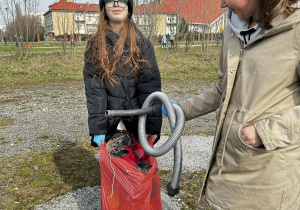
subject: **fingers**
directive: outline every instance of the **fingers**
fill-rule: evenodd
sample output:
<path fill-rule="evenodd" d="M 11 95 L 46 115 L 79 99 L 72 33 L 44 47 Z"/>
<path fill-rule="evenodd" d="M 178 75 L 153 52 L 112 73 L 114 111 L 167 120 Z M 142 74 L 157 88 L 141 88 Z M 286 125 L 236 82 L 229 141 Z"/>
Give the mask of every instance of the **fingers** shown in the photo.
<path fill-rule="evenodd" d="M 258 147 L 262 145 L 263 144 L 262 141 L 259 136 L 257 132 L 255 127 L 253 125 L 243 128 L 242 133 L 242 140 L 243 140 L 249 145 L 253 147 Z"/>

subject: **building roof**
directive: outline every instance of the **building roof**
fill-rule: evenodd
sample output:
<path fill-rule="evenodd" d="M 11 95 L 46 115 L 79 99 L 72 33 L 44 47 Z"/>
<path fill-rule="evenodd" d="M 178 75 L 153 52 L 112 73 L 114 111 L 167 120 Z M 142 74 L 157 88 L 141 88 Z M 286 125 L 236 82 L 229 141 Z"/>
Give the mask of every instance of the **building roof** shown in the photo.
<path fill-rule="evenodd" d="M 167 5 L 163 3 L 159 3 L 154 1 L 150 4 L 146 5 L 140 5 L 139 7 L 135 7 L 134 9 L 134 13 L 137 13 L 139 10 L 139 13 L 143 13 L 148 14 L 152 13 L 169 14 L 176 14 L 176 11 L 172 9 L 172 8 Z"/>
<path fill-rule="evenodd" d="M 220 2 L 219 0 L 184 0 L 161 0 L 159 1 L 154 1 L 148 5 L 142 5 L 134 8 L 134 13 L 138 13 L 136 12 L 139 11 L 139 13 L 151 14 L 149 13 L 169 14 L 177 14 L 177 10 L 179 12 L 179 16 L 183 18 L 190 23 L 212 23 L 224 13 L 224 9 L 219 6 Z M 51 11 L 56 10 L 72 11 L 93 12 L 100 12 L 99 4 L 79 3 L 74 3 L 68 0 L 60 0 L 60 1 L 49 6 L 49 10 L 46 14 Z"/>
<path fill-rule="evenodd" d="M 138 7 L 140 13 L 150 14 L 151 13 L 175 14 L 179 13 L 179 16 L 183 18 L 186 21 L 192 23 L 210 23 L 214 21 L 224 13 L 224 9 L 220 8 L 220 0 L 200 0 L 202 1 L 196 0 L 161 0 L 159 1 L 155 1 L 149 5 L 143 5 Z M 137 7 L 134 10 L 135 14 L 137 11 Z"/>
<path fill-rule="evenodd" d="M 96 12 L 100 12 L 99 4 L 80 3 L 74 3 L 70 1 L 64 0 L 60 0 L 60 1 L 49 6 L 49 11 L 45 13 L 47 13 L 54 10 L 72 11 L 77 11 Z"/>
<path fill-rule="evenodd" d="M 176 11 L 179 11 L 179 15 L 183 18 L 188 22 L 197 23 L 211 23 L 223 14 L 225 10 L 224 9 L 220 7 L 220 0 L 188 0 L 190 1 L 184 0 L 162 0 L 163 4 L 164 3 Z"/>

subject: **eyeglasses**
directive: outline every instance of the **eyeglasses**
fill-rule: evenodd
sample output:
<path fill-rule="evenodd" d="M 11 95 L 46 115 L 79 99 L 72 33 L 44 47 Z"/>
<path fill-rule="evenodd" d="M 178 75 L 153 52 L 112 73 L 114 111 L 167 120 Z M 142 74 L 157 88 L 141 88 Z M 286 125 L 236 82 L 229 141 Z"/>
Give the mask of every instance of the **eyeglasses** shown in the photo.
<path fill-rule="evenodd" d="M 128 1 L 126 0 L 106 0 L 105 2 L 107 7 L 110 8 L 117 6 L 121 8 L 125 8 L 127 5 Z"/>

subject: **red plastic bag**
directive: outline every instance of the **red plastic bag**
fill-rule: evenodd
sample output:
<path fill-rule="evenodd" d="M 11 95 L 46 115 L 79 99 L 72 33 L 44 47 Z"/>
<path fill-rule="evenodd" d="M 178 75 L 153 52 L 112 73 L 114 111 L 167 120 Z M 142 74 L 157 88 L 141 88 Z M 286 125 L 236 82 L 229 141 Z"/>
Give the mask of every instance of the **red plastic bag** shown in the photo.
<path fill-rule="evenodd" d="M 124 157 L 120 158 L 115 158 L 110 156 L 107 151 L 104 144 L 101 145 L 100 156 L 101 184 L 101 203 L 102 209 L 117 210 L 130 210 L 134 209 L 143 210 L 162 210 L 160 193 L 161 187 L 157 169 L 159 168 L 155 157 L 148 156 L 142 149 L 139 143 L 137 143 L 126 149 L 131 150 L 130 153 L 129 163 Z M 135 167 L 132 161 L 133 154 L 136 160 L 135 162 L 141 161 L 151 165 L 152 167 L 146 174 Z"/>

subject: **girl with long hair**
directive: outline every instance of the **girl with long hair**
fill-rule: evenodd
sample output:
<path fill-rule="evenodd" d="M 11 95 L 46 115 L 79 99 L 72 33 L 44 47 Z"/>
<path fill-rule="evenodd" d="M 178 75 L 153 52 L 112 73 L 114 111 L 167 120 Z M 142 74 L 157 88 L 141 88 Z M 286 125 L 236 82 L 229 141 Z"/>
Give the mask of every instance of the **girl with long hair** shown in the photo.
<path fill-rule="evenodd" d="M 101 12 L 98 24 L 98 29 L 89 42 L 85 54 L 84 78 L 88 112 L 88 118 L 89 132 L 92 137 L 91 142 L 92 146 L 98 146 L 114 134 L 117 128 L 120 123 L 125 126 L 126 130 L 137 138 L 138 136 L 138 117 L 106 118 L 105 114 L 106 110 L 124 110 L 141 108 L 141 107 L 147 96 L 156 91 L 161 91 L 161 79 L 152 43 L 139 31 L 131 18 L 133 10 L 133 4 L 132 0 L 100 0 L 99 3 Z M 155 116 L 147 116 L 146 129 L 147 136 L 151 138 L 154 143 L 159 140 L 162 121 L 162 115 Z"/>

